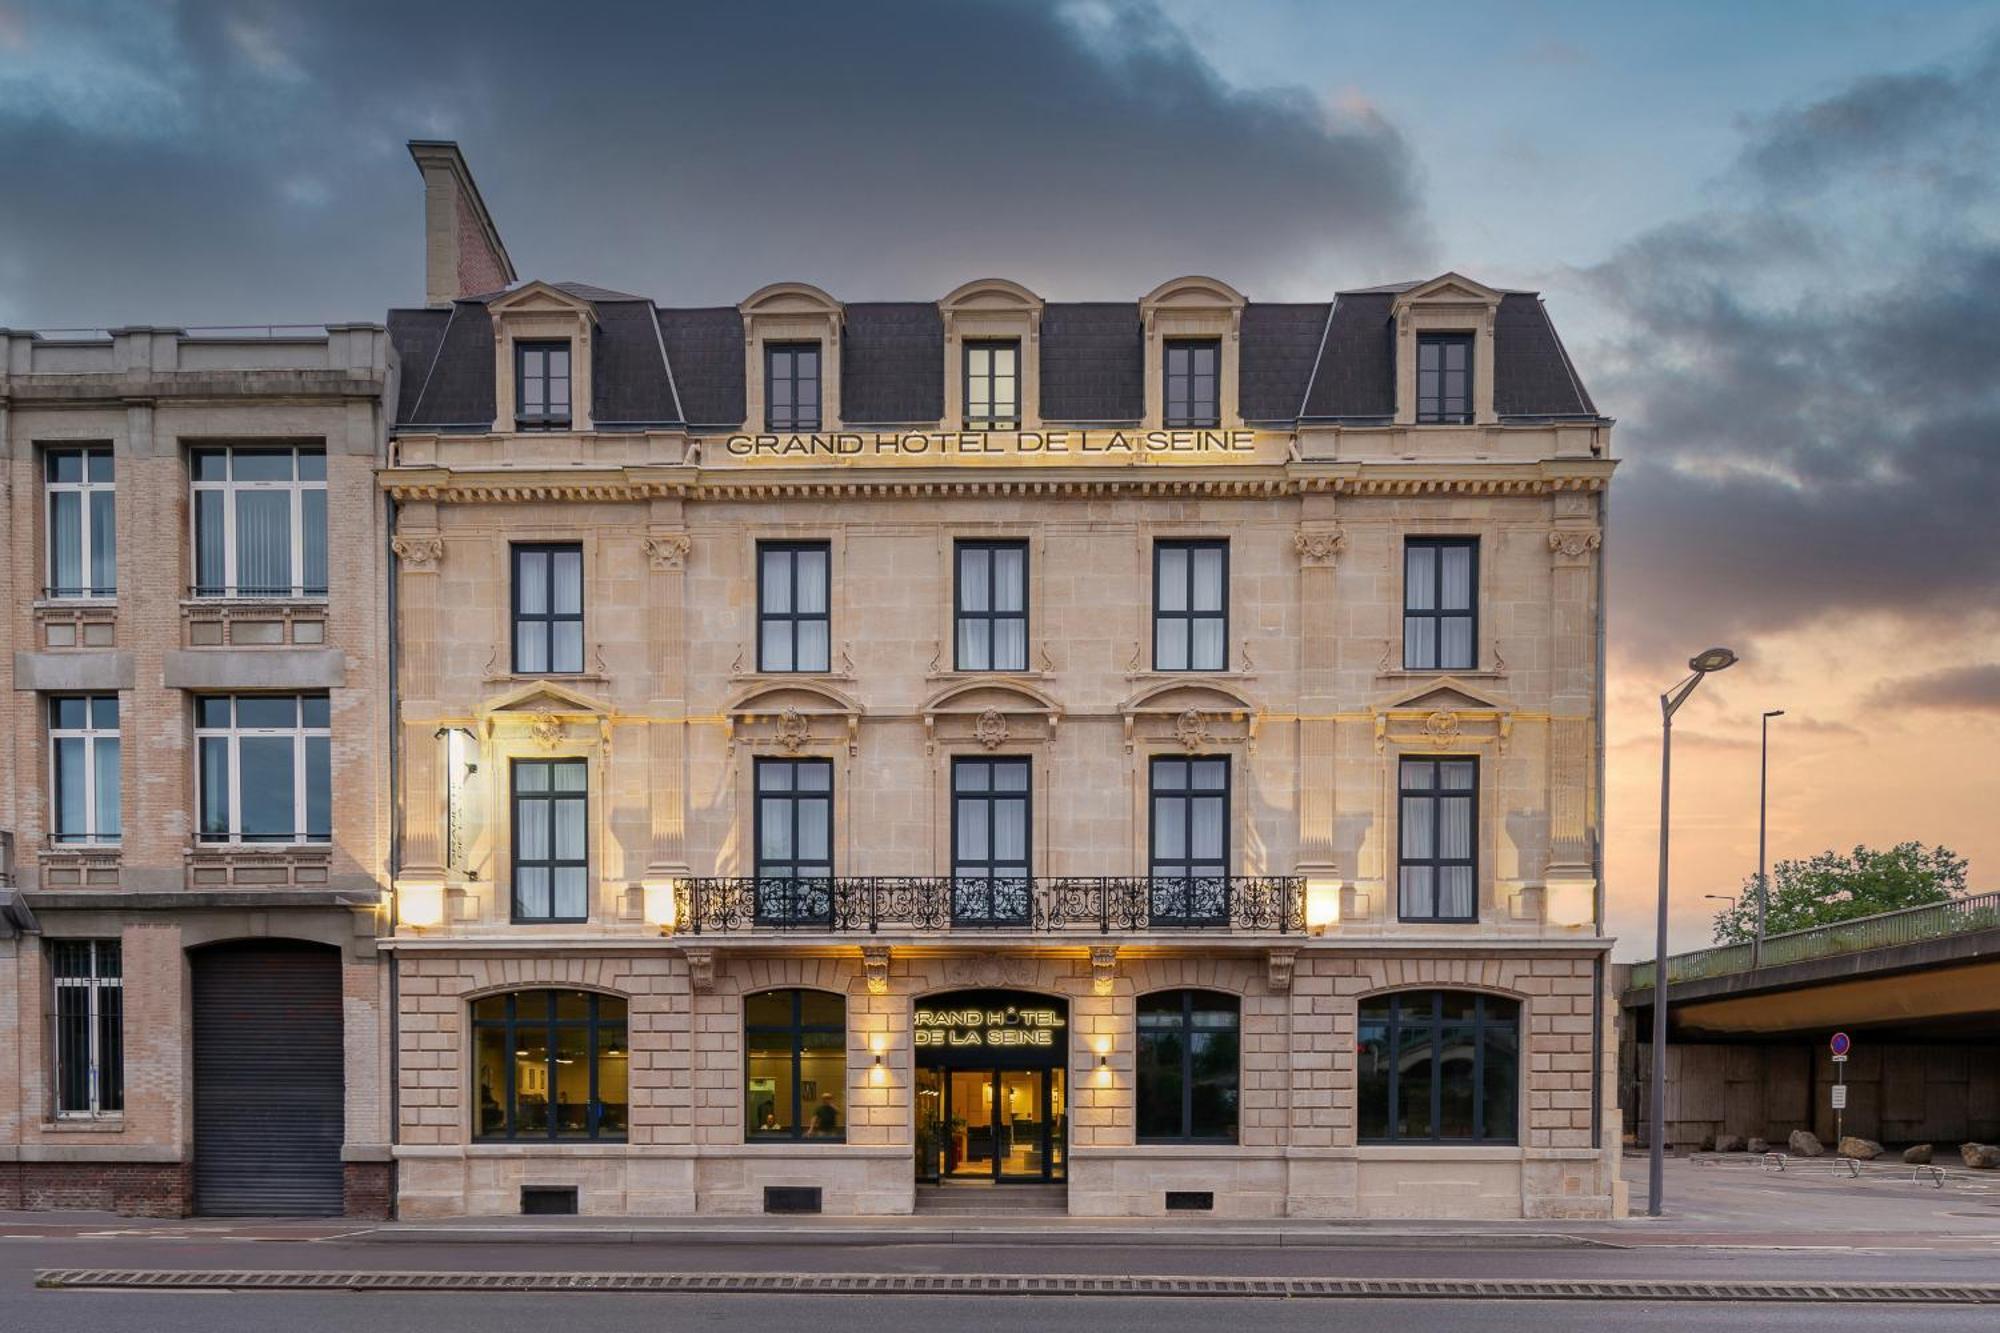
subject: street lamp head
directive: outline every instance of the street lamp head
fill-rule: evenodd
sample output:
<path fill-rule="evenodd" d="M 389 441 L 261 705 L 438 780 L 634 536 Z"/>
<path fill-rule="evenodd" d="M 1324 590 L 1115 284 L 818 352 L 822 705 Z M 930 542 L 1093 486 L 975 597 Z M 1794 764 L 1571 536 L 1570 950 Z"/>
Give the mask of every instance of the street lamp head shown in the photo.
<path fill-rule="evenodd" d="M 1735 664 L 1739 659 L 1733 651 L 1724 647 L 1713 647 L 1698 654 L 1689 661 L 1689 668 L 1699 674 L 1706 674 L 1723 670 Z"/>
<path fill-rule="evenodd" d="M 1775 710 L 1767 710 L 1761 715 L 1765 718 L 1770 718 L 1779 717 L 1785 715 L 1785 710 L 1779 709 Z"/>

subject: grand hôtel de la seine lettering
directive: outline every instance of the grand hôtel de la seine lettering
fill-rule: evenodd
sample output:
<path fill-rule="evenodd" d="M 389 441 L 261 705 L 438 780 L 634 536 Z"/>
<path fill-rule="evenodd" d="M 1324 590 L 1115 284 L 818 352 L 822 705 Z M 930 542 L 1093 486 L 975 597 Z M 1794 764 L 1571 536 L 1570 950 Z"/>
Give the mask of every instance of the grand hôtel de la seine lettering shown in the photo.
<path fill-rule="evenodd" d="M 1062 302 L 1000 277 L 886 302 L 784 280 L 715 307 L 519 276 L 456 145 L 420 141 L 427 288 L 381 320 L 266 335 L 121 328 L 91 340 L 8 333 L 0 402 L 10 480 L 13 746 L 6 751 L 0 977 L 18 1074 L 0 1082 L 0 1207 L 94 1207 L 149 1214 L 906 1214 L 966 1188 L 1032 1189 L 1075 1216 L 1574 1218 L 1622 1214 L 1602 863 L 1603 512 L 1611 436 L 1538 297 L 1454 273 L 1267 304 L 1209 276 Z"/>

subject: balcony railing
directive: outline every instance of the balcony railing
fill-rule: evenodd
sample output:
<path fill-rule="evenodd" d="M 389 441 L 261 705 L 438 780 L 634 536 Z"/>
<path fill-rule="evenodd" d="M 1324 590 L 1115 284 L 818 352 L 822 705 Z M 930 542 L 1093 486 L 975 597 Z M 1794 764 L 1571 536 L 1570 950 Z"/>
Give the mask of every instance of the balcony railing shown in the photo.
<path fill-rule="evenodd" d="M 1299 933 L 1304 931 L 1304 878 L 1296 876 L 1100 877 L 937 877 L 713 877 L 684 880 L 677 892 L 677 930 L 684 933 L 803 932 L 845 933 L 1026 931 L 1044 933 L 1183 931 Z"/>
<path fill-rule="evenodd" d="M 1747 942 L 1668 956 L 1669 985 L 1752 971 L 1754 967 L 1771 967 L 1896 946 L 2000 926 L 2000 891 L 1959 898 L 1946 902 L 1866 916 L 1814 928 L 1766 936 L 1759 951 Z M 1650 960 L 1634 965 L 1628 989 L 1651 989 L 1654 985 L 1655 963 Z"/>

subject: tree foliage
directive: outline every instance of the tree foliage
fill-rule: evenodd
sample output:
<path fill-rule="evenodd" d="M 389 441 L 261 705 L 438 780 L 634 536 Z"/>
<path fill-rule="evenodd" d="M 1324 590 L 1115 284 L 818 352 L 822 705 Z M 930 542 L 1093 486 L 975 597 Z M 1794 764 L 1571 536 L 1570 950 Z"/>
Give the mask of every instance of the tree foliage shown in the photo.
<path fill-rule="evenodd" d="M 1765 934 L 1772 935 L 1821 926 L 1874 914 L 1946 901 L 1966 893 L 1968 862 L 1943 846 L 1929 847 L 1912 840 L 1882 851 L 1858 845 L 1846 856 L 1830 849 L 1808 860 L 1778 861 L 1770 878 Z M 1713 937 L 1717 943 L 1738 943 L 1753 940 L 1756 929 L 1756 875 L 1747 876 L 1737 902 L 1714 917 Z"/>

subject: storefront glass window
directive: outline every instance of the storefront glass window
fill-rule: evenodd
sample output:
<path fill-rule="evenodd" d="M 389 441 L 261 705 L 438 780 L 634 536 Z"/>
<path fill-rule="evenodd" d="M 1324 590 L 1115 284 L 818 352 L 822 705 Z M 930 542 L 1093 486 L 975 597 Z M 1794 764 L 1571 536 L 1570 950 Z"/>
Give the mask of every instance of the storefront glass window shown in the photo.
<path fill-rule="evenodd" d="M 844 1140 L 846 1131 L 846 1031 L 844 998 L 829 992 L 791 989 L 757 992 L 745 997 L 745 1134 L 747 1140 Z"/>
<path fill-rule="evenodd" d="M 481 1138 L 623 1139 L 629 1123 L 627 1008 L 624 1000 L 587 992 L 537 990 L 485 997 L 474 1004 L 475 1086 L 474 1134 Z"/>
<path fill-rule="evenodd" d="M 1167 991 L 1140 997 L 1137 1018 L 1137 1136 L 1140 1141 L 1236 1141 L 1238 1137 L 1240 1010 L 1237 998 L 1208 990 Z"/>
<path fill-rule="evenodd" d="M 1357 1088 L 1358 1138 L 1363 1142 L 1516 1142 L 1517 1134 L 1519 1005 L 1514 1001 L 1467 992 L 1425 991 L 1377 996 L 1361 1003 L 1357 1036 Z"/>

